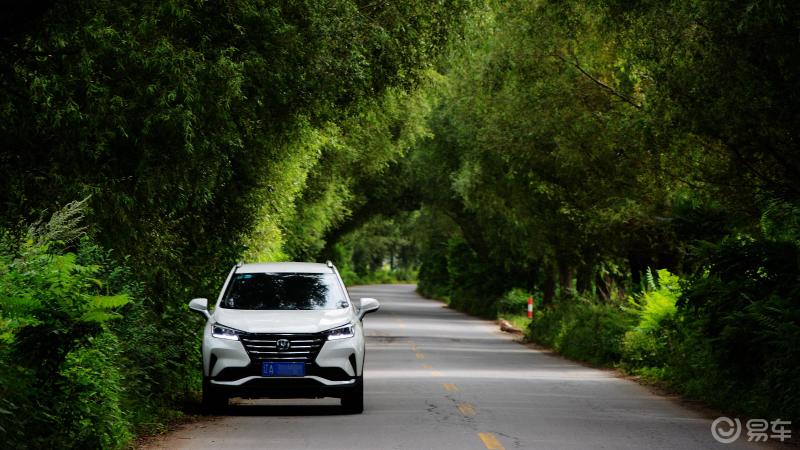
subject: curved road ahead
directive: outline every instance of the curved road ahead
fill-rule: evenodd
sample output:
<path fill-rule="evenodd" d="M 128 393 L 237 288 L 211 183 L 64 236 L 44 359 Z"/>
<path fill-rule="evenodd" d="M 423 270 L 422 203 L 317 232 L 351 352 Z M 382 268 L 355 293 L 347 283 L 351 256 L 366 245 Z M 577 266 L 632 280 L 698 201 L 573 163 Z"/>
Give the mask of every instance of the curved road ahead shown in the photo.
<path fill-rule="evenodd" d="M 351 297 L 377 297 L 382 303 L 381 311 L 365 318 L 368 344 L 365 378 L 365 412 L 361 415 L 346 415 L 339 412 L 338 400 L 239 400 L 225 416 L 187 425 L 149 444 L 152 448 L 340 449 L 352 450 L 397 449 L 509 449 L 660 449 L 753 448 L 742 439 L 731 445 L 718 444 L 711 436 L 709 420 L 649 391 L 635 383 L 615 376 L 612 372 L 588 368 L 514 342 L 511 337 L 498 331 L 494 323 L 473 318 L 446 308 L 439 302 L 424 299 L 415 294 L 413 285 L 386 285 L 351 288 Z"/>

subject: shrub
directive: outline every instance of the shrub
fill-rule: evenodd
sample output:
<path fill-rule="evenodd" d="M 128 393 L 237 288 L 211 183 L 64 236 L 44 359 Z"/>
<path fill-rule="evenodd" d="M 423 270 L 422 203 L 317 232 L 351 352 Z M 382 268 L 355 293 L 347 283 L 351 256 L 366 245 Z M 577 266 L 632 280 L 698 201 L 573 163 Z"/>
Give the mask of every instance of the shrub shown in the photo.
<path fill-rule="evenodd" d="M 690 398 L 700 400 L 712 406 L 757 417 L 799 419 L 800 414 L 800 310 L 798 303 L 798 264 L 800 253 L 795 244 L 741 240 L 727 243 L 714 249 L 706 271 L 685 281 L 661 269 L 655 279 L 648 271 L 645 291 L 626 306 L 610 304 L 581 298 L 561 298 L 550 307 L 537 312 L 529 329 L 529 337 L 569 357 L 606 365 L 617 365 L 648 380 L 658 382 Z"/>
<path fill-rule="evenodd" d="M 720 376 L 733 384 L 725 398 L 715 394 L 721 404 L 732 405 L 741 410 L 766 417 L 786 417 L 796 420 L 800 419 L 800 344 L 800 248 L 796 242 L 741 237 L 728 239 L 717 245 L 707 248 L 707 271 L 691 278 L 684 291 L 681 304 L 686 316 L 697 317 L 696 323 L 697 333 L 713 345 L 713 363 L 719 368 Z"/>
<path fill-rule="evenodd" d="M 0 396 L 3 410 L 18 412 L 11 414 L 0 414 L 0 437 L 15 448 L 66 447 L 115 447 L 126 443 L 131 434 L 120 410 L 121 377 L 117 371 L 116 356 L 119 350 L 116 338 L 109 332 L 108 323 L 120 316 L 119 309 L 130 302 L 129 295 L 109 288 L 108 275 L 113 270 L 95 258 L 103 253 L 86 238 L 69 244 L 74 251 L 63 251 L 67 243 L 54 240 L 68 235 L 73 242 L 81 233 L 74 230 L 77 225 L 75 204 L 70 204 L 45 224 L 38 224 L 30 228 L 23 242 L 16 244 L 6 235 L 0 253 Z"/>
<path fill-rule="evenodd" d="M 635 315 L 617 305 L 601 303 L 583 297 L 565 297 L 557 300 L 552 307 L 537 311 L 529 328 L 528 334 L 531 339 L 552 348 L 565 356 L 601 365 L 613 365 L 620 360 L 622 352 L 622 340 L 625 333 L 635 321 Z"/>
<path fill-rule="evenodd" d="M 60 429 L 57 436 L 70 446 L 85 448 L 115 448 L 127 442 L 132 436 L 129 429 L 130 425 L 121 408 L 122 380 L 118 361 L 120 345 L 115 335 L 109 332 L 103 332 L 97 336 L 88 338 L 85 345 L 77 347 L 66 355 L 59 371 L 60 379 L 58 383 L 59 391 L 55 409 Z"/>
<path fill-rule="evenodd" d="M 637 316 L 637 322 L 634 328 L 626 332 L 623 341 L 623 362 L 630 369 L 638 373 L 647 372 L 651 378 L 655 372 L 651 369 L 663 367 L 667 363 L 671 335 L 674 328 L 671 322 L 675 320 L 677 302 L 680 295 L 679 278 L 664 269 L 658 271 L 657 286 L 649 268 L 646 277 L 648 281 L 646 289 L 638 298 L 628 300 L 631 306 L 629 310 Z"/>
<path fill-rule="evenodd" d="M 389 284 L 400 283 L 410 283 L 416 281 L 416 272 L 408 268 L 400 268 L 393 270 L 384 268 L 362 275 L 360 275 L 346 267 L 346 270 L 340 270 L 340 274 L 347 285 Z"/>
<path fill-rule="evenodd" d="M 532 295 L 528 292 L 518 288 L 514 288 L 506 293 L 496 304 L 496 308 L 499 314 L 526 314 L 527 311 L 528 299 Z"/>

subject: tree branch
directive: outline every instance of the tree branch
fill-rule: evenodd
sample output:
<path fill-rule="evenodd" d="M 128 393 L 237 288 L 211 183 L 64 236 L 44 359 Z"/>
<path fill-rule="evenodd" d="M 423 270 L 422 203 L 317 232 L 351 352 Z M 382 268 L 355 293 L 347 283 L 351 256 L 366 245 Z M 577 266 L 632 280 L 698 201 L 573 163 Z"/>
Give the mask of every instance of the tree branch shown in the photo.
<path fill-rule="evenodd" d="M 638 104 L 628 97 L 620 93 L 611 87 L 594 77 L 581 67 L 576 58 L 574 62 L 568 60 L 556 52 L 550 55 L 553 56 L 565 63 L 572 66 L 582 73 L 586 77 L 604 90 L 606 91 L 632 106 L 638 109 L 642 109 L 642 106 Z"/>

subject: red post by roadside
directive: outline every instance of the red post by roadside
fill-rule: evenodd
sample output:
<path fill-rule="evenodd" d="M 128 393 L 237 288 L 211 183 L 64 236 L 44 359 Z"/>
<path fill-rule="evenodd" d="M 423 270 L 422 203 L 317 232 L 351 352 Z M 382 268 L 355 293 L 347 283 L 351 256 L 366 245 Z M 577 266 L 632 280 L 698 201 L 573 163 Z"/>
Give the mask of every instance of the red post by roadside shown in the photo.
<path fill-rule="evenodd" d="M 528 300 L 528 310 L 527 308 L 528 314 L 528 318 L 531 319 L 532 319 L 533 315 L 533 301 L 532 297 L 529 297 Z"/>

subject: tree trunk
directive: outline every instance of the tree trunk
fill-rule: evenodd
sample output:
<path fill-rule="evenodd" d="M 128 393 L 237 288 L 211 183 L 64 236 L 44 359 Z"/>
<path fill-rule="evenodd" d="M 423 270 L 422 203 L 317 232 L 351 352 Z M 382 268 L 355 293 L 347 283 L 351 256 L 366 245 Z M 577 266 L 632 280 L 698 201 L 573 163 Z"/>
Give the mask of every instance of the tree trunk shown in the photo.
<path fill-rule="evenodd" d="M 545 278 L 543 288 L 543 305 L 551 305 L 555 296 L 556 284 L 556 279 L 554 271 L 552 267 L 545 267 Z"/>
<path fill-rule="evenodd" d="M 574 276 L 574 269 L 565 262 L 558 262 L 558 268 L 559 284 L 560 292 L 561 296 L 575 293 L 574 292 L 573 283 L 572 283 Z"/>
<path fill-rule="evenodd" d="M 577 273 L 576 288 L 578 293 L 583 294 L 589 294 L 591 290 L 592 286 L 592 280 L 594 273 L 594 268 L 593 264 L 582 264 Z"/>
<path fill-rule="evenodd" d="M 611 297 L 611 289 L 613 289 L 609 285 L 607 277 L 605 277 L 598 271 L 596 274 L 595 283 L 596 291 L 599 298 L 604 302 L 608 302 Z"/>

